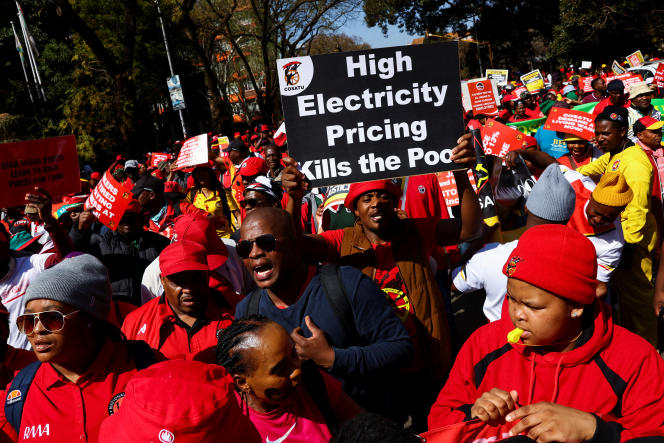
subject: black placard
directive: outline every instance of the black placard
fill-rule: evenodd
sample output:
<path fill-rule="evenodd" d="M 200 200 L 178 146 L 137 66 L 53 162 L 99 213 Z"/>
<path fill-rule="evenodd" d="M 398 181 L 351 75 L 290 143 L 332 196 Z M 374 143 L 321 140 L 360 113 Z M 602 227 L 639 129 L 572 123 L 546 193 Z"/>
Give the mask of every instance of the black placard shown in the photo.
<path fill-rule="evenodd" d="M 450 160 L 451 152 L 463 130 L 458 54 L 456 41 L 434 44 L 394 47 L 278 60 L 277 65 L 290 154 L 299 162 L 302 170 L 315 186 L 348 183 L 461 169 Z"/>

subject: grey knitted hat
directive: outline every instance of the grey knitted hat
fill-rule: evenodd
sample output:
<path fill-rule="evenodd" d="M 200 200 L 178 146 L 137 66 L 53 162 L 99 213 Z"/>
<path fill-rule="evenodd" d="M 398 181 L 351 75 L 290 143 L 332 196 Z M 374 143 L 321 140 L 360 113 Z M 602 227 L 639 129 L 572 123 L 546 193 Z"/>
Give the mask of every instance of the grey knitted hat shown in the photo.
<path fill-rule="evenodd" d="M 54 266 L 41 272 L 29 286 L 24 296 L 24 304 L 35 299 L 45 299 L 57 301 L 77 308 L 90 314 L 95 317 L 104 321 L 108 321 L 112 291 L 106 267 L 94 256 L 86 254 L 82 254 L 71 258 L 67 258 Z"/>
<path fill-rule="evenodd" d="M 568 222 L 572 215 L 575 209 L 576 194 L 573 188 L 564 176 L 557 163 L 548 166 L 533 187 L 526 203 L 526 207 L 533 215 L 552 222 Z"/>

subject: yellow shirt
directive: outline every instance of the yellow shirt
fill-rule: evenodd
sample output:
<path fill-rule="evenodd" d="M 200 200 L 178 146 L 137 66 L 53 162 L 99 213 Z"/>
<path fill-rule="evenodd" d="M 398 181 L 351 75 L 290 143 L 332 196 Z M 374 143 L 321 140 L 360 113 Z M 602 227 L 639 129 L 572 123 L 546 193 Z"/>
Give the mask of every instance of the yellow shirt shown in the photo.
<path fill-rule="evenodd" d="M 219 193 L 220 192 L 215 192 L 207 199 L 203 193 L 199 191 L 194 194 L 193 203 L 187 195 L 187 200 L 196 207 L 205 211 L 219 219 L 216 227 L 217 235 L 224 238 L 229 238 L 231 233 L 231 227 L 223 211 L 223 204 L 220 198 L 225 198 L 226 196 L 225 192 Z"/>
<path fill-rule="evenodd" d="M 652 233 L 656 231 L 656 223 L 654 217 L 650 211 L 650 198 L 652 190 L 653 174 L 653 168 L 647 156 L 639 146 L 633 145 L 614 155 L 607 153 L 592 162 L 577 169 L 579 173 L 590 176 L 599 175 L 612 171 L 617 171 L 623 174 L 627 183 L 633 192 L 633 198 L 621 215 L 621 219 L 625 242 L 633 244 L 637 244 L 644 240 L 649 241 Z"/>

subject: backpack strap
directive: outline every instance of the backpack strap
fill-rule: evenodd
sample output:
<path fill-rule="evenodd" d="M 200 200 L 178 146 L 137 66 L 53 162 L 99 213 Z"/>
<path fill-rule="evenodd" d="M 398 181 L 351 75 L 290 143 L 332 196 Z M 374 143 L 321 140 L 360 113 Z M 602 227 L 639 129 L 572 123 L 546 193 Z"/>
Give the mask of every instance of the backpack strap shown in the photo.
<path fill-rule="evenodd" d="M 35 361 L 21 370 L 11 383 L 10 387 L 7 391 L 7 396 L 5 404 L 5 415 L 7 420 L 18 435 L 21 422 L 22 414 L 29 388 L 34 378 L 36 373 L 41 365 L 41 361 Z"/>
<path fill-rule="evenodd" d="M 356 327 L 355 321 L 350 303 L 346 294 L 342 278 L 340 272 L 340 267 L 335 264 L 327 264 L 321 267 L 319 276 L 323 290 L 337 318 L 346 332 L 351 336 L 351 340 L 354 344 L 359 345 L 360 337 Z"/>
<path fill-rule="evenodd" d="M 157 362 L 156 360 L 154 352 L 146 342 L 141 340 L 127 340 L 126 342 L 129 356 L 133 359 L 136 367 L 139 371 L 148 367 Z"/>
<path fill-rule="evenodd" d="M 302 383 L 305 389 L 315 403 L 324 419 L 330 433 L 334 436 L 339 432 L 339 422 L 331 407 L 324 379 L 316 365 L 310 360 L 302 362 Z"/>
<path fill-rule="evenodd" d="M 260 301 L 262 294 L 262 289 L 256 287 L 248 296 L 248 300 L 247 309 L 245 313 L 241 318 L 246 318 L 253 315 L 259 315 L 259 307 Z"/>

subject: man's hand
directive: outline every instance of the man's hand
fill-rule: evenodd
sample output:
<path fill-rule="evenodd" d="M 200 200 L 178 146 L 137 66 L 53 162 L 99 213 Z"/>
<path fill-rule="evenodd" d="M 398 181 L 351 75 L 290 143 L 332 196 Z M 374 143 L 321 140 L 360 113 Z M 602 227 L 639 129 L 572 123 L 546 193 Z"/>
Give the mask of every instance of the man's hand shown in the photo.
<path fill-rule="evenodd" d="M 518 393 L 514 390 L 508 392 L 494 387 L 490 391 L 483 393 L 481 397 L 477 399 L 471 408 L 471 416 L 479 418 L 482 422 L 497 422 L 502 420 L 507 414 L 516 409 L 516 403 L 518 400 Z"/>
<path fill-rule="evenodd" d="M 282 172 L 282 187 L 286 190 L 290 197 L 300 201 L 304 194 L 304 185 L 305 175 L 297 169 L 297 163 L 292 157 L 287 157 L 282 160 L 285 166 Z"/>
<path fill-rule="evenodd" d="M 471 169 L 475 165 L 477 158 L 473 147 L 471 134 L 466 134 L 457 139 L 457 146 L 453 147 L 452 153 L 451 160 L 457 163 L 465 166 Z"/>
<path fill-rule="evenodd" d="M 27 193 L 25 196 L 25 202 L 37 208 L 39 217 L 44 224 L 49 225 L 56 223 L 56 221 L 52 213 L 52 200 L 50 195 L 44 188 L 35 187 L 33 192 Z"/>
<path fill-rule="evenodd" d="M 580 410 L 548 402 L 540 402 L 535 404 L 524 406 L 508 414 L 506 418 L 508 422 L 520 421 L 510 430 L 510 434 L 515 435 L 525 432 L 528 437 L 539 442 L 578 442 L 590 440 L 594 436 L 597 424 L 595 417 L 591 414 Z"/>
<path fill-rule="evenodd" d="M 92 212 L 92 210 L 83 210 L 79 216 L 78 223 L 78 227 L 79 231 L 87 231 L 91 226 L 94 221 L 96 221 L 96 218 Z"/>
<path fill-rule="evenodd" d="M 313 322 L 309 316 L 305 316 L 305 321 L 307 326 L 313 335 L 308 338 L 304 337 L 303 330 L 299 327 L 294 329 L 291 333 L 291 337 L 295 344 L 295 349 L 301 361 L 311 360 L 320 367 L 327 369 L 331 368 L 334 362 L 335 356 L 333 348 L 329 344 L 324 332 Z"/>
<path fill-rule="evenodd" d="M 519 150 L 514 150 L 507 153 L 504 159 L 505 160 L 505 164 L 508 170 L 512 170 L 512 169 L 516 168 L 518 162 L 518 158 L 522 155 L 520 154 L 526 150 L 523 149 L 517 149 Z"/>

